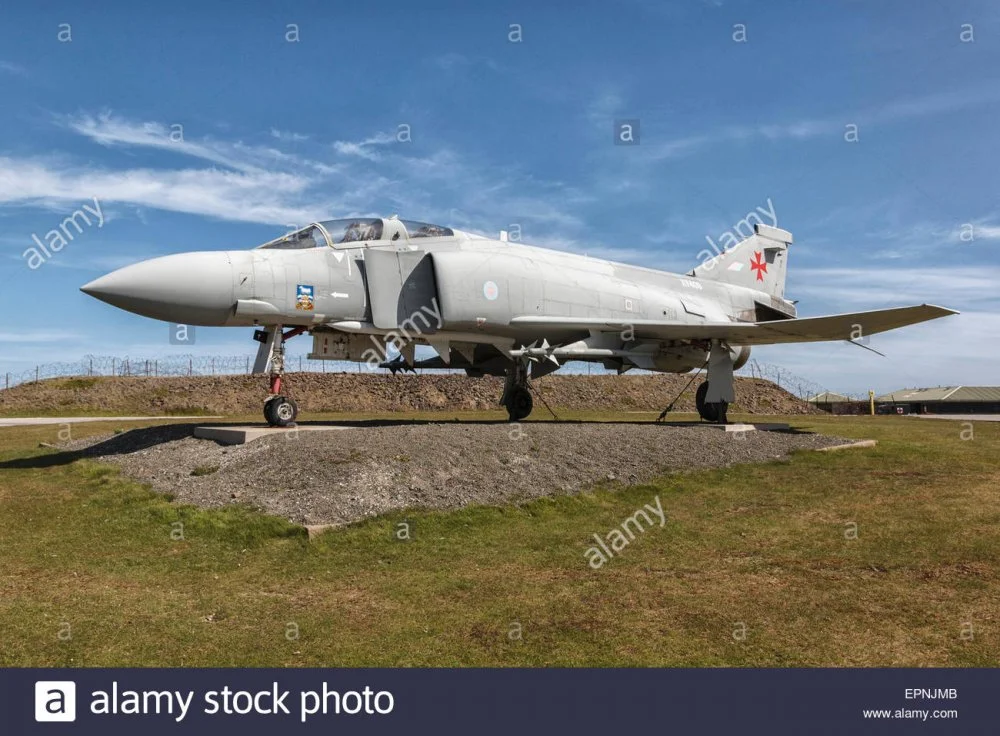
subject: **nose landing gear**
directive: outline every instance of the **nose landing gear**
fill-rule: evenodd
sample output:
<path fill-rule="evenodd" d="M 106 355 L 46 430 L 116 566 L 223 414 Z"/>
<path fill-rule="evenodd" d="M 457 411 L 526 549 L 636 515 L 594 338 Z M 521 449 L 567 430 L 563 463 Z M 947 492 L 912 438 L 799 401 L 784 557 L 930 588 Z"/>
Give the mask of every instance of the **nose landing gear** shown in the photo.
<path fill-rule="evenodd" d="M 264 405 L 264 417 L 269 426 L 278 427 L 286 427 L 294 425 L 297 417 L 298 409 L 296 401 L 282 394 L 285 350 L 284 341 L 307 330 L 303 327 L 298 327 L 284 333 L 281 324 L 255 332 L 254 338 L 261 343 L 254 366 L 254 373 L 269 373 L 269 396 Z"/>

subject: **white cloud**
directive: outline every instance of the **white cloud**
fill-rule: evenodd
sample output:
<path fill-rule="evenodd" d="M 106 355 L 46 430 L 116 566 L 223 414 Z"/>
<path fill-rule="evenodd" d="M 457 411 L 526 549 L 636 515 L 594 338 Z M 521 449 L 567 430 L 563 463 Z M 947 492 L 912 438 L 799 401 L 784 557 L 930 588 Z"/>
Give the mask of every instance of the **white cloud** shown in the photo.
<path fill-rule="evenodd" d="M 308 135 L 288 131 L 284 131 L 272 128 L 270 132 L 271 136 L 281 141 L 296 142 L 304 141 L 309 139 Z"/>
<path fill-rule="evenodd" d="M 1000 100 L 1000 91 L 989 89 L 985 90 L 965 90 L 890 101 L 883 106 L 857 111 L 847 111 L 841 116 L 833 118 L 802 119 L 784 123 L 776 123 L 747 126 L 727 126 L 707 133 L 680 137 L 657 144 L 644 146 L 647 160 L 656 161 L 689 155 L 704 148 L 721 143 L 746 141 L 755 139 L 780 140 L 804 140 L 822 136 L 843 134 L 848 124 L 862 126 L 887 123 L 945 113 L 994 103 Z"/>
<path fill-rule="evenodd" d="M 62 166 L 43 159 L 16 159 L 0 156 L 0 204 L 44 206 L 59 211 L 74 207 L 95 197 L 102 201 L 125 203 L 239 221 L 280 224 L 309 221 L 323 216 L 324 208 L 318 205 L 301 204 L 311 180 L 291 174 L 266 172 L 234 172 L 211 169 L 160 170 L 146 169 L 109 170 L 82 166 Z"/>
<path fill-rule="evenodd" d="M 337 169 L 326 164 L 283 152 L 273 147 L 249 145 L 240 141 L 232 142 L 219 141 L 207 138 L 189 139 L 183 127 L 177 124 L 129 121 L 106 112 L 97 116 L 83 115 L 61 119 L 62 125 L 102 145 L 109 147 L 118 146 L 151 148 L 193 157 L 243 172 L 260 172 L 270 168 L 295 169 L 307 169 L 325 173 L 334 173 Z"/>
<path fill-rule="evenodd" d="M 1000 292 L 995 288 L 1000 279 L 1000 267 L 983 265 L 975 267 L 961 267 L 845 268 L 789 269 L 790 285 L 796 290 L 791 296 L 800 299 L 804 306 L 817 302 L 844 306 L 837 311 L 878 308 L 891 304 L 897 305 L 927 303 L 936 303 L 942 306 L 961 309 L 965 305 L 974 305 L 986 302 L 1000 302 Z"/>
<path fill-rule="evenodd" d="M 0 72 L 3 72 L 17 76 L 26 76 L 28 73 L 26 68 L 18 64 L 0 60 Z"/>
<path fill-rule="evenodd" d="M 36 343 L 59 342 L 70 340 L 79 340 L 80 336 L 78 332 L 62 331 L 34 330 L 30 332 L 0 332 L 0 343 Z"/>
<path fill-rule="evenodd" d="M 339 153 L 348 156 L 356 156 L 371 161 L 378 161 L 382 158 L 378 151 L 372 149 L 377 146 L 383 146 L 394 143 L 398 140 L 395 135 L 388 133 L 378 133 L 376 135 L 358 142 L 342 141 L 336 141 L 333 145 L 334 149 Z"/>

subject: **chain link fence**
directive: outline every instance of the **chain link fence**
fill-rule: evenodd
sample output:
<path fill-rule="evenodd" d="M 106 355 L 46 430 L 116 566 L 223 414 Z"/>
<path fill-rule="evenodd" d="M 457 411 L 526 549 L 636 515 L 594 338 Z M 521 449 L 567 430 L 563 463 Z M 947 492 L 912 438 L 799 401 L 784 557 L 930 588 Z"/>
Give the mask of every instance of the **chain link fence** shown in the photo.
<path fill-rule="evenodd" d="M 200 356 L 188 355 L 152 358 L 139 358 L 89 355 L 76 362 L 61 362 L 41 364 L 26 370 L 4 372 L 2 388 L 6 389 L 24 383 L 54 378 L 102 376 L 137 377 L 230 375 L 251 373 L 254 360 L 253 356 Z M 303 357 L 287 356 L 286 361 L 286 371 L 315 372 L 372 372 L 364 364 L 339 361 L 310 360 Z"/>

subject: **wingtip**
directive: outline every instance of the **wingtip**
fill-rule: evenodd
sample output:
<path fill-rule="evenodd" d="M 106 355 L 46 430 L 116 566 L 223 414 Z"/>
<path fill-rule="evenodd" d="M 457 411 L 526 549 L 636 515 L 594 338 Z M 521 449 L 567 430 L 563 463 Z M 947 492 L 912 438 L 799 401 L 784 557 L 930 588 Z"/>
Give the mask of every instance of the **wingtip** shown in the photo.
<path fill-rule="evenodd" d="M 931 304 L 924 304 L 923 306 L 940 312 L 942 316 L 956 315 L 961 313 L 960 311 L 937 305 Z"/>

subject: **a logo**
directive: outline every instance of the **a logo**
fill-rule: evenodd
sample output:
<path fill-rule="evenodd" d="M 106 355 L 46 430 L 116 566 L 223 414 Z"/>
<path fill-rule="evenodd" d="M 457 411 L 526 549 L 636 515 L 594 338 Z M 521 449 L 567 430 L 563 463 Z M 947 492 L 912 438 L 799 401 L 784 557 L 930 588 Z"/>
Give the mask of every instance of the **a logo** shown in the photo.
<path fill-rule="evenodd" d="M 71 681 L 36 681 L 35 686 L 35 722 L 72 722 L 76 720 L 76 683 Z"/>
<path fill-rule="evenodd" d="M 299 284 L 297 288 L 295 309 L 299 310 L 313 311 L 314 307 L 314 287 L 310 285 L 303 285 Z"/>
<path fill-rule="evenodd" d="M 756 274 L 757 281 L 763 281 L 764 279 L 763 274 L 767 273 L 767 264 L 763 260 L 761 252 L 758 251 L 754 253 L 754 258 L 751 259 L 750 264 L 751 270 L 755 272 Z"/>
<path fill-rule="evenodd" d="M 483 291 L 484 297 L 488 300 L 493 301 L 497 299 L 499 294 L 499 289 L 496 283 L 492 281 L 486 281 L 483 287 Z"/>

